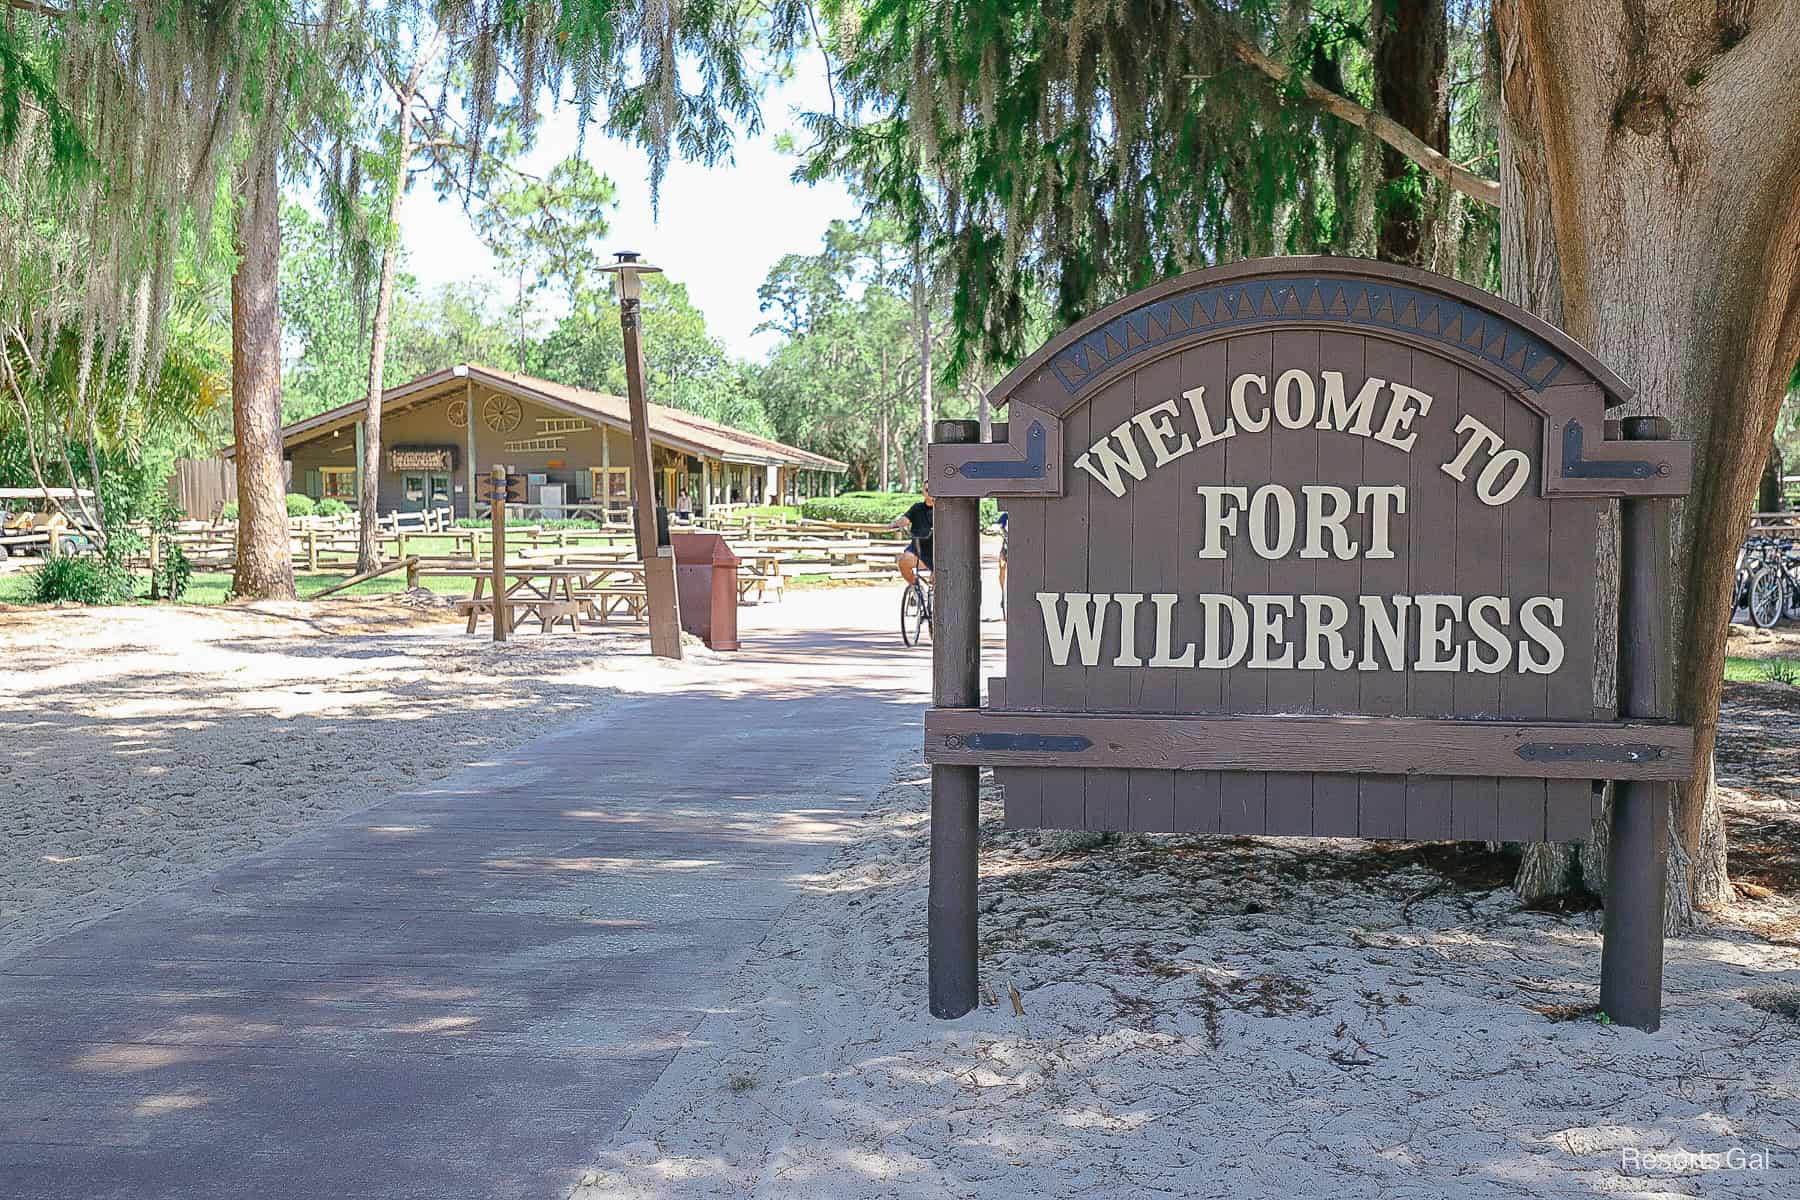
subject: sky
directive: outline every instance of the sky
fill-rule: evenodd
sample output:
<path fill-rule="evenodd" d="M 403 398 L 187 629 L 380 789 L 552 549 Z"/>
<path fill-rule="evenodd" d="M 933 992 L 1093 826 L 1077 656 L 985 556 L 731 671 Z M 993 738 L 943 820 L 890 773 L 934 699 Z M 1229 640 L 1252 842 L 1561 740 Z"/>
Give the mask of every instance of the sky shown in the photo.
<path fill-rule="evenodd" d="M 762 360 L 777 341 L 775 335 L 753 333 L 763 319 L 756 292 L 774 263 L 786 253 L 816 253 L 829 221 L 857 217 L 861 208 L 840 183 L 796 184 L 789 179 L 797 160 L 776 150 L 775 139 L 783 130 L 793 130 L 803 146 L 806 136 L 793 118 L 796 111 L 825 111 L 830 107 L 823 60 L 816 53 L 800 58 L 790 79 L 763 99 L 764 132 L 754 139 L 739 138 L 733 161 L 708 168 L 675 160 L 662 183 L 660 211 L 652 217 L 647 154 L 637 147 L 605 137 L 592 125 L 581 155 L 616 185 L 619 202 L 613 213 L 604 262 L 615 249 L 634 249 L 688 287 L 690 298 L 733 356 Z M 449 282 L 484 277 L 494 281 L 496 307 L 504 303 L 505 290 L 493 275 L 494 262 L 461 207 L 419 181 L 408 196 L 402 213 L 407 269 L 427 292 Z M 578 125 L 571 105 L 548 115 L 535 148 L 520 166 L 539 174 L 576 151 Z"/>

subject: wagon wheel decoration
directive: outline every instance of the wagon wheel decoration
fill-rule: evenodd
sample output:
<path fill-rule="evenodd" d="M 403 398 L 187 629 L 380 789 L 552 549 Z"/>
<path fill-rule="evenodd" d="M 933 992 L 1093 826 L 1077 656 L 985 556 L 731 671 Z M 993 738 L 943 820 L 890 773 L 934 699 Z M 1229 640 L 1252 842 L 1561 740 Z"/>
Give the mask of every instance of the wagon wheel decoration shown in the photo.
<path fill-rule="evenodd" d="M 446 410 L 446 419 L 451 426 L 461 428 L 467 423 L 468 409 L 466 400 L 458 398 L 450 401 Z"/>
<path fill-rule="evenodd" d="M 483 401 L 481 412 L 485 423 L 491 430 L 502 433 L 509 433 L 518 428 L 522 418 L 522 407 L 516 399 L 508 396 L 492 396 Z"/>

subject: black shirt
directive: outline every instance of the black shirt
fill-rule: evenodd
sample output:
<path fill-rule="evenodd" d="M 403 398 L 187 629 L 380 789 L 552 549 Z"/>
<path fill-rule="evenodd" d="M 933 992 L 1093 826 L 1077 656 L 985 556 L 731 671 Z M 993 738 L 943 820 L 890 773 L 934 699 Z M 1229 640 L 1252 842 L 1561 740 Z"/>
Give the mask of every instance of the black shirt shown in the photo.
<path fill-rule="evenodd" d="M 909 507 L 905 514 L 919 557 L 928 568 L 933 567 L 932 525 L 933 511 L 930 505 L 921 500 Z"/>
<path fill-rule="evenodd" d="M 932 507 L 922 500 L 911 505 L 904 515 L 910 526 L 911 537 L 922 543 L 929 542 L 932 535 Z"/>

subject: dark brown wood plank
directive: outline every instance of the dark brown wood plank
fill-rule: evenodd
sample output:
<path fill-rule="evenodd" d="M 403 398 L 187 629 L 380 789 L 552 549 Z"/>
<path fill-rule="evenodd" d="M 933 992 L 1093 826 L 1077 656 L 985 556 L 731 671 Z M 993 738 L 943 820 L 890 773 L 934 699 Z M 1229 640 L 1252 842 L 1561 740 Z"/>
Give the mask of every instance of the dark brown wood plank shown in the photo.
<path fill-rule="evenodd" d="M 1005 642 L 1008 707 L 1027 709 L 1041 707 L 1045 648 L 1036 596 L 1044 582 L 1047 508 L 1050 502 L 1040 499 L 1008 498 L 1004 503 L 1009 516 L 1008 542 L 1007 635 Z"/>
<path fill-rule="evenodd" d="M 1597 773 L 1616 779 L 1680 780 L 1691 767 L 1693 734 L 1688 726 L 1642 722 L 1469 721 L 1436 718 L 1279 715 L 1211 716 L 1114 716 L 1073 713 L 998 713 L 986 709 L 929 709 L 925 715 L 927 760 L 947 764 L 977 763 L 1066 767 L 1071 775 L 1085 768 L 1310 772 L 1324 768 L 1389 775 L 1493 775 L 1531 780 L 1588 778 Z M 1061 741 L 1018 744 L 1017 737 Z"/>
<path fill-rule="evenodd" d="M 1067 474 L 1065 497 L 1046 502 L 1044 561 L 1040 590 L 1049 592 L 1090 591 L 1087 554 L 1089 477 L 1083 472 L 1072 471 Z M 1086 694 L 1085 670 L 1072 655 L 1069 664 L 1059 668 L 1049 659 L 1041 613 L 1035 594 L 1020 596 L 1021 620 L 1028 621 L 1022 635 L 1045 649 L 1040 649 L 1043 681 L 1039 702 L 1046 708 L 1070 708 L 1084 703 Z M 1085 829 L 1085 781 L 1082 771 L 1053 771 L 1043 777 L 1042 811 L 1045 828 Z M 1089 415 L 1091 406 L 1083 406 L 1066 417 L 1063 434 L 1070 458 L 1091 444 Z"/>
<path fill-rule="evenodd" d="M 1128 772 L 1129 800 L 1127 829 L 1138 832 L 1177 832 L 1174 787 L 1178 773 L 1164 770 L 1133 769 Z"/>
<path fill-rule="evenodd" d="M 1416 439 L 1409 454 L 1409 518 L 1412 552 L 1408 560 L 1410 591 L 1415 597 L 1422 595 L 1464 595 L 1456 483 L 1440 466 L 1454 457 L 1456 444 L 1454 428 L 1459 418 L 1458 370 L 1448 359 L 1417 349 L 1411 355 L 1411 386 L 1433 398 L 1429 412 L 1414 421 L 1412 431 Z M 1441 840 L 1450 836 L 1454 787 L 1450 777 L 1419 777 L 1407 778 L 1406 837 L 1417 840 Z M 1408 713 L 1421 716 L 1455 715 L 1454 685 L 1460 671 L 1412 671 L 1408 673 Z M 1453 639 L 1460 656 L 1463 639 L 1459 633 Z M 1460 614 L 1454 624 L 1459 631 L 1466 623 Z M 1421 638 L 1410 639 L 1416 648 Z"/>
<path fill-rule="evenodd" d="M 1541 500 L 1541 418 L 1518 401 L 1507 400 L 1502 425 L 1493 427 L 1503 436 L 1508 447 L 1524 451 L 1531 460 L 1531 475 L 1517 497 L 1501 506 L 1503 513 L 1503 580 L 1513 603 L 1515 621 L 1519 606 L 1532 596 L 1548 594 L 1549 502 Z M 1542 780 L 1502 779 L 1499 785 L 1498 835 L 1502 841 L 1537 841 L 1544 837 L 1547 792 Z M 1545 676 L 1518 671 L 1516 664 L 1501 675 L 1502 716 L 1527 719 L 1542 717 L 1548 712 L 1548 684 Z"/>
<path fill-rule="evenodd" d="M 1173 781 L 1177 831 L 1216 832 L 1220 827 L 1221 797 L 1225 779 L 1218 773 L 1183 772 Z M 1187 531 L 1198 527 L 1199 514 L 1198 485 L 1222 485 L 1226 478 L 1226 442 L 1218 442 L 1197 448 L 1179 463 L 1178 530 Z M 1207 403 L 1217 405 L 1228 387 L 1225 343 L 1217 342 L 1183 352 L 1179 359 L 1181 392 L 1203 387 Z M 1223 676 L 1219 671 L 1170 669 L 1175 678 L 1174 711 L 1181 713 L 1223 713 Z M 1193 537 L 1178 538 L 1177 592 L 1184 600 L 1198 594 L 1222 592 L 1225 566 L 1218 560 L 1199 558 Z M 1178 642 L 1194 640 L 1200 632 L 1191 622 L 1179 628 Z M 1184 397 L 1183 411 L 1192 411 Z"/>
<path fill-rule="evenodd" d="M 1355 836 L 1359 822 L 1359 781 L 1343 771 L 1315 775 L 1312 832 L 1315 836 Z M 1356 486 L 1362 481 L 1362 438 L 1339 430 L 1318 434 L 1318 483 L 1343 487 L 1354 498 Z M 1352 517 L 1349 527 L 1356 540 L 1357 554 L 1349 559 L 1327 558 L 1314 562 L 1315 581 L 1319 592 L 1342 597 L 1351 605 L 1362 590 L 1362 551 L 1366 544 L 1365 521 Z M 1314 712 L 1352 714 L 1360 708 L 1360 679 L 1354 665 L 1348 671 L 1324 670 L 1313 672 Z M 1365 338 L 1356 334 L 1329 331 L 1319 334 L 1320 361 L 1344 373 L 1347 386 L 1365 377 Z M 1355 647 L 1355 631 L 1346 629 L 1346 646 Z"/>
<path fill-rule="evenodd" d="M 1173 773 L 1174 832 L 1216 833 L 1220 831 L 1222 782 L 1225 776 L 1215 771 L 1181 771 Z"/>
<path fill-rule="evenodd" d="M 1132 593 L 1134 545 L 1164 540 L 1150 535 L 1149 527 L 1140 536 L 1134 520 L 1140 492 L 1157 477 L 1144 440 L 1130 420 L 1142 406 L 1139 400 L 1142 372 L 1126 376 L 1100 392 L 1088 406 L 1088 441 L 1097 441 L 1119 427 L 1139 446 L 1149 473 L 1144 481 L 1130 481 L 1122 496 L 1116 497 L 1084 476 L 1087 513 L 1086 547 L 1068 546 L 1070 554 L 1086 553 L 1087 565 L 1085 590 L 1098 594 Z M 1116 665 L 1129 631 L 1137 661 L 1143 661 L 1145 648 L 1138 638 L 1143 612 L 1135 610 L 1127 626 L 1122 607 L 1116 602 L 1108 616 L 1097 665 L 1083 669 L 1084 702 L 1080 707 L 1091 712 L 1135 712 L 1136 693 L 1146 668 Z M 1131 778 L 1126 770 L 1091 770 L 1084 775 L 1084 827 L 1091 830 L 1120 831 L 1127 829 Z"/>
<path fill-rule="evenodd" d="M 1293 614 L 1284 622 L 1288 640 L 1299 643 L 1296 632 L 1304 627 L 1304 614 L 1297 597 L 1315 590 L 1316 561 L 1300 557 L 1305 535 L 1304 486 L 1318 482 L 1320 434 L 1316 431 L 1317 375 L 1320 357 L 1319 334 L 1309 331 L 1280 331 L 1272 336 L 1273 355 L 1269 381 L 1272 410 L 1281 377 L 1290 370 L 1303 372 L 1307 385 L 1314 390 L 1315 415 L 1300 429 L 1290 429 L 1272 417 L 1270 480 L 1289 487 L 1297 504 L 1295 543 L 1285 556 L 1267 565 L 1268 594 L 1295 597 Z M 1269 776 L 1266 782 L 1265 829 L 1271 835 L 1310 835 L 1313 828 L 1314 783 L 1311 775 L 1286 773 Z M 1297 668 L 1305 647 L 1295 644 L 1293 668 L 1266 671 L 1268 710 L 1276 712 L 1313 712 L 1315 672 Z M 1288 394 L 1290 406 L 1297 402 L 1298 388 Z"/>
<path fill-rule="evenodd" d="M 1262 833 L 1266 828 L 1266 778 L 1258 774 L 1243 774 L 1222 780 L 1221 830 L 1232 833 Z M 1225 482 L 1253 490 L 1271 478 L 1273 428 L 1254 433 L 1241 429 L 1225 442 Z M 1230 383 L 1245 372 L 1259 374 L 1272 384 L 1273 341 L 1270 334 L 1251 334 L 1230 338 L 1226 345 L 1226 380 L 1215 410 L 1222 425 L 1229 408 Z M 1268 566 L 1250 550 L 1247 536 L 1248 514 L 1239 519 L 1240 536 L 1229 541 L 1221 591 L 1240 598 L 1267 590 Z M 1239 713 L 1268 712 L 1267 672 L 1249 670 L 1241 665 L 1221 673 L 1224 710 Z"/>
<path fill-rule="evenodd" d="M 1569 666 L 1549 678 L 1547 691 L 1548 715 L 1561 718 L 1597 717 L 1593 683 L 1597 628 L 1596 586 L 1591 568 L 1585 575 L 1557 581 L 1552 590 L 1564 600 L 1565 616 L 1562 632 Z M 1551 563 L 1592 563 L 1595 559 L 1602 500 L 1561 498 L 1548 503 L 1550 523 Z M 1592 836 L 1594 790 L 1591 780 L 1549 781 L 1546 786 L 1546 841 L 1583 841 Z"/>
<path fill-rule="evenodd" d="M 1359 834 L 1366 837 L 1397 838 L 1406 836 L 1406 786 L 1405 779 L 1383 776 L 1359 779 Z M 1408 584 L 1407 566 L 1412 549 L 1410 532 L 1419 515 L 1409 497 L 1407 514 L 1391 521 L 1392 559 L 1368 558 L 1364 547 L 1362 594 L 1381 596 L 1406 593 Z M 1404 714 L 1408 703 L 1406 672 L 1382 670 L 1358 671 L 1360 692 L 1359 712 L 1380 715 Z M 1363 482 L 1376 485 L 1409 483 L 1411 464 L 1406 453 L 1371 438 L 1363 439 Z M 1368 375 L 1391 381 L 1411 378 L 1411 352 L 1406 346 L 1371 338 L 1365 344 L 1365 365 Z M 1346 391 L 1362 381 L 1345 378 Z"/>
<path fill-rule="evenodd" d="M 1470 480 L 1456 486 L 1458 577 L 1465 596 L 1506 595 L 1502 580 L 1503 554 L 1503 511 L 1480 502 Z M 1463 777 L 1456 780 L 1452 789 L 1450 837 L 1469 840 L 1493 840 L 1498 838 L 1499 781 Z M 1466 370 L 1458 377 L 1458 422 L 1467 414 L 1498 430 L 1503 425 L 1506 406 L 1512 403 L 1490 379 Z M 1454 677 L 1453 696 L 1457 714 L 1466 717 L 1498 717 L 1501 711 L 1500 696 L 1502 673 L 1489 673 L 1465 670 Z"/>

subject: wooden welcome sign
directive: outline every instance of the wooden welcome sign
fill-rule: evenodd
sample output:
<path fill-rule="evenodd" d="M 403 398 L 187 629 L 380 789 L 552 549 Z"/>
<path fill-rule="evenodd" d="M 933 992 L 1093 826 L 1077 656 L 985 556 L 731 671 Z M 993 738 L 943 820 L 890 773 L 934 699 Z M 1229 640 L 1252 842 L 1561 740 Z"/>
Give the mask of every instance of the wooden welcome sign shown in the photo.
<path fill-rule="evenodd" d="M 925 729 L 948 845 L 934 848 L 934 1011 L 956 1009 L 961 993 L 939 1006 L 938 983 L 966 985 L 936 951 L 955 923 L 973 945 L 973 916 L 940 919 L 939 863 L 973 891 L 956 771 L 995 768 L 1009 826 L 1162 832 L 1528 841 L 1584 840 L 1600 810 L 1600 780 L 1635 781 L 1652 808 L 1690 771 L 1692 730 L 1668 723 L 1658 547 L 1666 548 L 1666 499 L 1688 491 L 1691 451 L 1644 420 L 1626 438 L 1604 413 L 1630 399 L 1630 388 L 1567 336 L 1487 294 L 1427 273 L 1358 260 L 1289 257 L 1200 272 L 1144 290 L 1064 332 L 999 383 L 992 398 L 1009 416 L 996 442 L 976 443 L 964 423 L 944 423 L 929 458 L 938 529 L 937 695 Z M 1005 667 L 981 706 L 974 647 L 955 626 L 979 619 L 979 577 L 960 542 L 976 497 L 998 496 L 1011 521 Z M 1595 699 L 1598 615 L 1621 602 L 1595 585 L 1603 505 L 1627 500 L 1622 708 Z M 1660 871 L 1656 902 L 1656 993 L 1660 993 Z"/>

